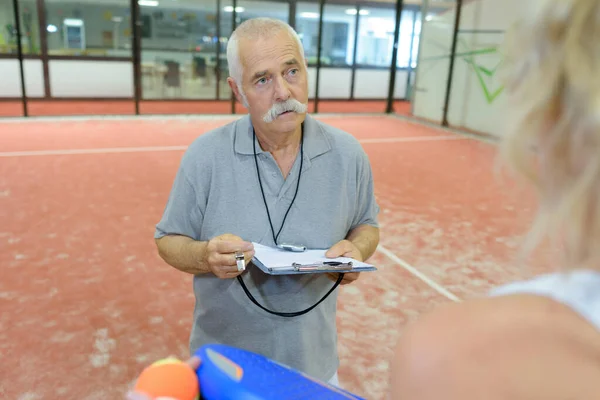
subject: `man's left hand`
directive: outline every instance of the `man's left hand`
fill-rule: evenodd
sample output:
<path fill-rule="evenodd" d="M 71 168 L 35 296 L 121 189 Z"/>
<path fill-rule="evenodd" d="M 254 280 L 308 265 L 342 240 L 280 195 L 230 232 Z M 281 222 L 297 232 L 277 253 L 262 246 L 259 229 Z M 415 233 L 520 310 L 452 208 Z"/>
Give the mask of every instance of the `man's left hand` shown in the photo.
<path fill-rule="evenodd" d="M 362 262 L 363 258 L 360 251 L 351 241 L 347 240 L 342 240 L 329 249 L 326 253 L 326 257 L 330 258 L 345 257 L 354 259 Z M 340 284 L 343 285 L 356 281 L 359 277 L 360 273 L 358 272 L 353 272 L 351 273 L 344 273 L 344 277 Z M 337 281 L 339 274 L 337 273 L 328 273 L 328 277 L 334 281 Z"/>

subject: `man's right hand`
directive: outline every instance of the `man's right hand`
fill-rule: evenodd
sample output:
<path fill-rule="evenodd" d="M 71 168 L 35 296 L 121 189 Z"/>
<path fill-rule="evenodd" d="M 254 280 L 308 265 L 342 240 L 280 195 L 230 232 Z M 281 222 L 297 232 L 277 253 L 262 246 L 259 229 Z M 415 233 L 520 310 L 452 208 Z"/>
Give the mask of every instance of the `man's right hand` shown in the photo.
<path fill-rule="evenodd" d="M 232 234 L 223 234 L 212 239 L 208 242 L 204 256 L 204 262 L 209 267 L 213 274 L 222 279 L 232 279 L 244 272 L 238 270 L 235 255 L 236 252 L 240 251 L 244 253 L 246 265 L 250 262 L 254 255 L 254 248 L 252 243 L 244 241 L 242 238 Z"/>

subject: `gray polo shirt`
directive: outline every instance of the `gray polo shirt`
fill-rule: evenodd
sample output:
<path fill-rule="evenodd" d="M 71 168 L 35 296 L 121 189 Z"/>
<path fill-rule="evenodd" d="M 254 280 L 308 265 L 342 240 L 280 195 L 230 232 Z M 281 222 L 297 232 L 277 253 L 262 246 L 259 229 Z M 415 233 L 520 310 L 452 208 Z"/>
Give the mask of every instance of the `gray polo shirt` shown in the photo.
<path fill-rule="evenodd" d="M 203 242 L 226 232 L 237 235 L 245 240 L 273 246 L 274 242 L 258 180 L 253 150 L 252 127 L 249 115 L 202 135 L 193 142 L 183 156 L 164 214 L 156 228 L 155 238 L 171 234 L 184 235 Z M 337 290 L 316 308 L 304 315 L 290 318 L 273 315 L 260 309 L 249 300 L 236 279 L 220 279 L 210 273 L 194 276 L 194 289 L 196 300 L 190 343 L 191 352 L 208 343 L 221 343 L 257 352 L 322 380 L 331 379 L 338 367 L 336 320 Z M 344 238 L 351 229 L 362 224 L 377 226 L 378 205 L 374 196 L 372 172 L 367 156 L 359 142 L 351 135 L 307 116 L 304 123 L 304 158 L 299 190 L 279 237 L 279 243 L 301 244 L 311 248 L 328 248 Z M 335 283 L 323 275 L 269 276 L 251 264 L 242 276 L 251 293 L 263 306 L 277 312 L 294 312 L 303 310 L 319 300 Z M 285 180 L 271 153 L 262 151 L 257 141 L 256 146 L 261 179 L 274 228 L 277 233 L 294 195 L 299 174 L 300 155 Z"/>

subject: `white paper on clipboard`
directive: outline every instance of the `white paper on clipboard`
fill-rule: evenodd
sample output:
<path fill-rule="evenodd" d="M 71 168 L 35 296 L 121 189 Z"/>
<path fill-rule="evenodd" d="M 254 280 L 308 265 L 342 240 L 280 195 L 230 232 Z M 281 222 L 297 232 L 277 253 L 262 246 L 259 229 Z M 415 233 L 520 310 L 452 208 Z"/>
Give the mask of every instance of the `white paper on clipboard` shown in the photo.
<path fill-rule="evenodd" d="M 263 267 L 271 272 L 280 272 L 289 271 L 290 273 L 299 272 L 294 266 L 307 266 L 322 265 L 322 267 L 313 271 L 316 272 L 327 272 L 325 270 L 335 271 L 335 266 L 331 265 L 336 263 L 347 264 L 351 263 L 352 271 L 375 270 L 374 266 L 354 259 L 345 257 L 329 258 L 325 256 L 327 250 L 321 249 L 309 249 L 303 252 L 291 252 L 279 248 L 262 245 L 257 243 L 253 243 L 255 252 L 254 259 L 258 260 Z"/>

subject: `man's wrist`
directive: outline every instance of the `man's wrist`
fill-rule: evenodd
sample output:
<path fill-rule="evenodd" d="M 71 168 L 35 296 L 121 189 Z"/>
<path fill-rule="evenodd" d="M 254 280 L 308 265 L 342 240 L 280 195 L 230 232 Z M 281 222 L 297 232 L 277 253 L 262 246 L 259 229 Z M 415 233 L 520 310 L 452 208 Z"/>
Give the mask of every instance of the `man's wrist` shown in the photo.
<path fill-rule="evenodd" d="M 208 255 L 206 250 L 207 248 L 208 242 L 198 241 L 191 241 L 188 245 L 187 253 L 191 255 L 193 260 L 194 270 L 195 268 L 194 274 L 202 274 L 211 272 L 208 261 L 207 257 Z"/>

